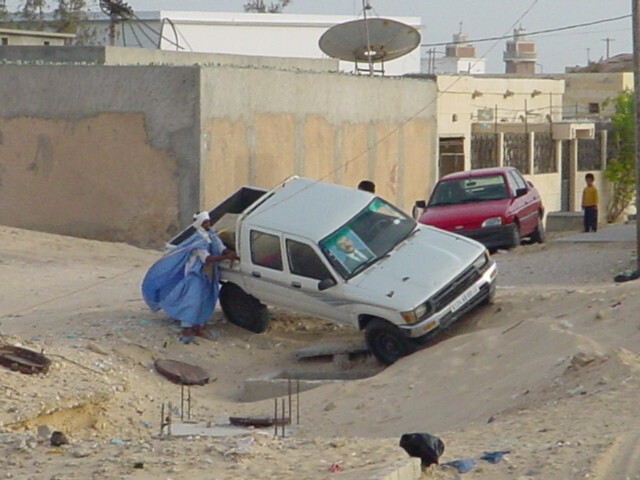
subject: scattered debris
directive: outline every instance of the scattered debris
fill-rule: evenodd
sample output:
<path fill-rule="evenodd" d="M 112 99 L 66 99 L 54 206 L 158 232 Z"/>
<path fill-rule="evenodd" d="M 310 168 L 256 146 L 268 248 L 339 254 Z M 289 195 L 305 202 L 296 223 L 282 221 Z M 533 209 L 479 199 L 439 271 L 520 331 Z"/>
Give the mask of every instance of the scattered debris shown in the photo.
<path fill-rule="evenodd" d="M 638 270 L 627 270 L 619 274 L 614 277 L 614 282 L 619 283 L 625 282 L 633 280 L 640 278 L 640 269 Z"/>
<path fill-rule="evenodd" d="M 422 467 L 427 467 L 433 464 L 438 464 L 439 457 L 443 454 L 445 447 L 443 441 L 437 436 L 427 433 L 411 433 L 407 434 L 403 434 L 398 445 L 405 450 L 411 457 L 417 457 L 421 459 Z"/>
<path fill-rule="evenodd" d="M 281 418 L 283 417 L 229 417 L 229 421 L 231 425 L 237 426 L 248 427 L 263 428 L 270 427 L 276 425 L 291 424 L 290 417 Z"/>
<path fill-rule="evenodd" d="M 51 436 L 50 441 L 51 446 L 58 447 L 60 446 L 69 444 L 69 440 L 68 439 L 64 433 L 60 431 L 54 431 Z"/>
<path fill-rule="evenodd" d="M 570 363 L 571 367 L 575 369 L 581 368 L 591 363 L 601 357 L 601 356 L 594 354 L 590 354 L 583 352 L 579 352 L 572 356 Z"/>
<path fill-rule="evenodd" d="M 474 468 L 477 463 L 475 459 L 470 458 L 464 459 L 455 460 L 441 464 L 442 467 L 451 467 L 456 469 L 460 473 L 465 473 L 469 471 Z"/>
<path fill-rule="evenodd" d="M 47 373 L 52 361 L 42 354 L 24 348 L 11 345 L 0 345 L 0 364 L 12 370 L 25 374 Z"/>

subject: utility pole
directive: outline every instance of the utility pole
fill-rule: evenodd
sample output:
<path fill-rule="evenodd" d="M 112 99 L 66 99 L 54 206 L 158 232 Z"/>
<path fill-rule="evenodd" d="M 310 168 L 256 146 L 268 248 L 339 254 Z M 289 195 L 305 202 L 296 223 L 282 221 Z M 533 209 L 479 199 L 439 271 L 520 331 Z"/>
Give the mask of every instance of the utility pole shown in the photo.
<path fill-rule="evenodd" d="M 640 0 L 632 0 L 632 21 L 633 43 L 634 90 L 635 112 L 635 126 L 634 130 L 635 134 L 636 186 L 636 197 L 635 201 L 636 207 L 636 269 L 640 271 L 640 222 L 637 217 L 640 212 L 640 116 Z"/>
<path fill-rule="evenodd" d="M 590 50 L 591 50 L 590 48 L 586 48 L 587 56 L 587 65 L 589 65 L 591 63 L 590 58 Z"/>
<path fill-rule="evenodd" d="M 616 40 L 613 38 L 608 37 L 604 39 L 601 40 L 604 41 L 606 44 L 606 59 L 610 58 L 610 43 Z"/>

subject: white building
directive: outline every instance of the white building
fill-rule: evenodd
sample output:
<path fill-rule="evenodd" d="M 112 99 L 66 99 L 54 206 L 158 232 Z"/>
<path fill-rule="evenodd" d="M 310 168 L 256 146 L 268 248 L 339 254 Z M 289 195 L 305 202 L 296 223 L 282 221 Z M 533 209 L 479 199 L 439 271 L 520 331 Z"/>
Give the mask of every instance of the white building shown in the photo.
<path fill-rule="evenodd" d="M 474 46 L 468 43 L 466 35 L 461 32 L 453 35 L 453 42 L 446 46 L 444 57 L 435 58 L 435 51 L 427 52 L 427 57 L 422 58 L 423 71 L 427 73 L 440 74 L 470 74 L 474 75 L 485 74 L 486 66 L 486 60 L 483 58 L 477 58 Z"/>
<path fill-rule="evenodd" d="M 69 45 L 76 38 L 75 34 L 70 34 L 49 32 L 25 30 L 0 28 L 0 46 L 9 45 L 13 46 L 18 45 L 23 46 L 27 45 L 32 46 L 56 46 Z"/>
<path fill-rule="evenodd" d="M 176 11 L 136 12 L 134 18 L 116 24 L 111 43 L 109 18 L 104 15 L 95 15 L 89 22 L 88 29 L 96 44 L 134 47 L 157 48 L 165 50 L 298 58 L 328 58 L 318 47 L 318 41 L 324 32 L 335 25 L 357 19 L 349 16 L 306 15 Z M 404 57 L 384 63 L 385 75 L 397 75 L 420 72 L 420 52 L 417 48 Z M 391 19 L 407 24 L 421 31 L 422 27 L 420 17 L 394 17 Z M 340 70 L 351 73 L 355 70 L 355 64 L 341 61 Z"/>

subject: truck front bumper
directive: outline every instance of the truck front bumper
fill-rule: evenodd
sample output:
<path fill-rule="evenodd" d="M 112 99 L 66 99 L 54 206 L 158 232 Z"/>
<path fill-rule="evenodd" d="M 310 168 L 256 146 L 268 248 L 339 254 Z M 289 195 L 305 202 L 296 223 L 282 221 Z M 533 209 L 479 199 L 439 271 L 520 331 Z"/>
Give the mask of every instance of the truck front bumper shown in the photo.
<path fill-rule="evenodd" d="M 497 267 L 495 262 L 491 262 L 490 266 L 483 272 L 480 278 L 443 308 L 427 318 L 415 324 L 398 326 L 402 331 L 406 333 L 408 337 L 415 338 L 430 336 L 440 329 L 443 329 L 448 327 L 462 316 L 480 304 L 491 299 L 495 295 L 497 272 Z"/>

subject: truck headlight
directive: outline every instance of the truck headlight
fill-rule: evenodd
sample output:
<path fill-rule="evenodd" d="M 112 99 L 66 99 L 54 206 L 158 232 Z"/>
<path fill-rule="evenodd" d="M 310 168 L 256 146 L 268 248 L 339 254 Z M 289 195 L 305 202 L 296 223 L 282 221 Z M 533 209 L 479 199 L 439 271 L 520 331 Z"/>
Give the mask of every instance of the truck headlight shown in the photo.
<path fill-rule="evenodd" d="M 497 226 L 502 225 L 502 217 L 492 217 L 487 219 L 483 222 L 481 226 L 484 227 Z"/>
<path fill-rule="evenodd" d="M 421 320 L 422 320 L 429 311 L 429 306 L 426 302 L 417 307 L 413 310 L 404 312 L 401 312 L 402 317 L 407 324 L 411 324 L 416 323 Z"/>
<path fill-rule="evenodd" d="M 489 260 L 488 259 L 488 255 L 486 251 L 473 262 L 472 267 L 473 267 L 480 271 L 484 268 Z"/>

